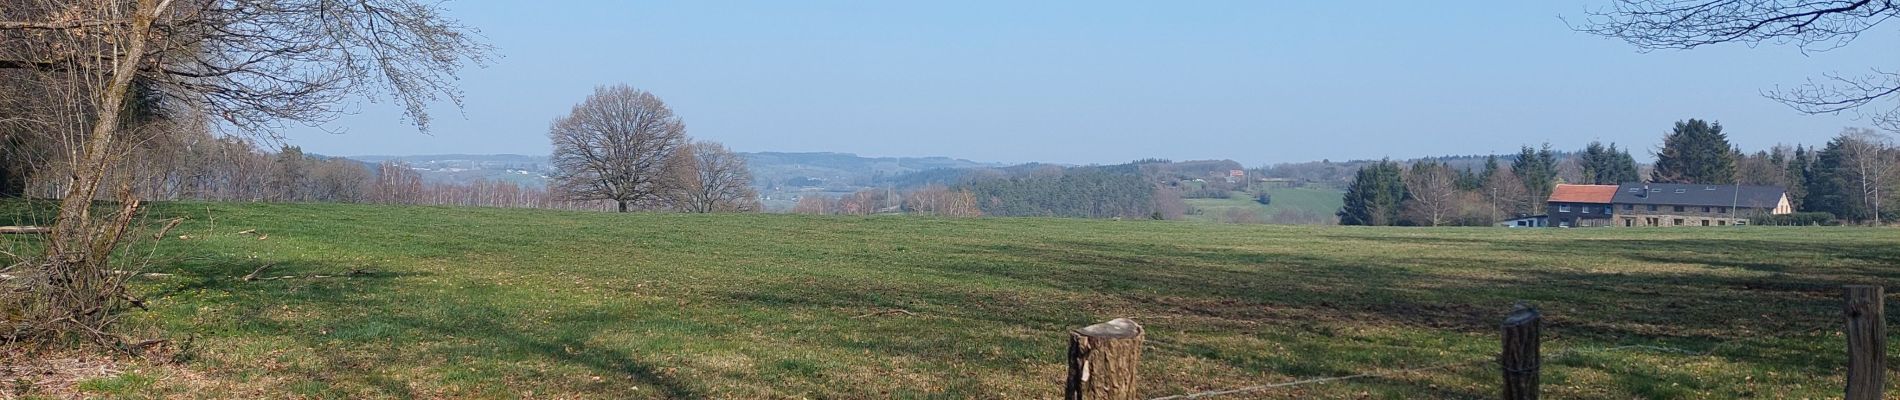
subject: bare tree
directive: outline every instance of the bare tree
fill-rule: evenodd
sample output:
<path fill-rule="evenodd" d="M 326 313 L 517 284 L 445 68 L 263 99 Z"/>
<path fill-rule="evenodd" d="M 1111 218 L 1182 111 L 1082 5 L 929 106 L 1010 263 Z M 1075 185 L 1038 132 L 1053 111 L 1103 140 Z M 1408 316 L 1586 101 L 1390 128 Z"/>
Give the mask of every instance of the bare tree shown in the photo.
<path fill-rule="evenodd" d="M 905 211 L 928 215 L 964 217 L 972 217 L 981 216 L 981 211 L 976 203 L 975 194 L 966 189 L 953 190 L 941 185 L 932 184 L 908 194 L 904 200 Z"/>
<path fill-rule="evenodd" d="M 835 214 L 838 202 L 831 198 L 823 195 L 811 194 L 801 196 L 794 206 L 792 212 L 798 214 L 821 215 L 828 215 Z"/>
<path fill-rule="evenodd" d="M 717 142 L 699 141 L 684 147 L 675 158 L 675 166 L 672 172 L 673 180 L 667 193 L 668 201 L 682 211 L 698 213 L 725 212 L 749 212 L 758 210 L 757 194 L 751 186 L 751 176 L 744 158 Z"/>
<path fill-rule="evenodd" d="M 1441 164 L 1429 163 L 1416 163 L 1403 179 L 1407 192 L 1411 199 L 1406 204 L 1406 212 L 1412 220 L 1428 226 L 1440 226 L 1449 221 L 1457 211 L 1459 190 L 1450 169 Z"/>
<path fill-rule="evenodd" d="M 1683 49 L 1726 43 L 1753 45 L 1763 43 L 1792 44 L 1806 51 L 1825 51 L 1847 46 L 1862 34 L 1891 19 L 1900 18 L 1900 3 L 1892 0 L 1823 0 L 1801 1 L 1767 0 L 1615 0 L 1609 8 L 1592 12 L 1589 21 L 1577 29 L 1585 32 L 1623 40 L 1644 50 Z M 1772 91 L 1767 96 L 1802 112 L 1816 114 L 1856 110 L 1887 131 L 1900 131 L 1900 71 L 1875 69 L 1863 74 L 1830 74 L 1791 88 Z"/>
<path fill-rule="evenodd" d="M 1862 203 L 1871 210 L 1873 225 L 1880 225 L 1882 216 L 1882 207 L 1886 196 L 1891 194 L 1884 191 L 1894 178 L 1896 165 L 1895 154 L 1891 138 L 1875 130 L 1860 128 L 1848 128 L 1841 133 L 1842 138 L 1844 161 L 1847 167 L 1852 169 Z"/>
<path fill-rule="evenodd" d="M 595 93 L 573 108 L 570 114 L 554 120 L 548 133 L 555 149 L 550 160 L 555 172 L 551 179 L 560 196 L 570 200 L 603 200 L 615 202 L 620 212 L 628 212 L 631 206 L 653 206 L 668 189 L 670 160 L 688 141 L 684 124 L 662 100 L 648 92 L 621 84 L 597 87 Z"/>
<path fill-rule="evenodd" d="M 188 112 L 214 117 L 221 127 L 265 135 L 285 120 L 320 126 L 338 113 L 337 101 L 354 96 L 391 97 L 406 107 L 408 119 L 426 130 L 428 119 L 423 106 L 442 97 L 460 103 L 452 84 L 461 66 L 483 61 L 488 48 L 474 39 L 469 29 L 444 16 L 437 3 L 412 0 L 137 0 L 115 1 L 7 0 L 0 21 L 0 69 L 30 71 L 51 108 L 34 125 L 53 133 L 65 175 L 59 184 L 61 201 L 35 280 L 43 282 L 34 311 L 50 322 L 27 332 L 9 332 L 13 339 L 43 337 L 42 333 L 91 332 L 98 341 L 109 340 L 95 333 L 112 319 L 124 296 L 105 266 L 131 224 L 139 202 L 127 175 L 111 173 L 141 149 L 139 140 L 166 132 L 146 130 L 148 123 Z M 120 205 L 115 212 L 97 216 L 90 205 L 109 184 Z"/>
<path fill-rule="evenodd" d="M 1482 194 L 1488 201 L 1491 207 L 1492 221 L 1498 221 L 1523 215 L 1534 211 L 1533 205 L 1537 200 L 1532 198 L 1528 193 L 1521 179 L 1512 171 L 1508 169 L 1500 169 L 1489 178 L 1480 189 Z"/>

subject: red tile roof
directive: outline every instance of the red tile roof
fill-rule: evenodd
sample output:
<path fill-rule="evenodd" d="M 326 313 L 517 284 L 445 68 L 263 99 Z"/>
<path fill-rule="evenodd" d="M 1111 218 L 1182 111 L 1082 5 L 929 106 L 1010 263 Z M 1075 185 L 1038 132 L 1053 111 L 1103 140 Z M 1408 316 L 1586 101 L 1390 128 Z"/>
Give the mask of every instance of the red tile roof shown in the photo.
<path fill-rule="evenodd" d="M 1593 203 L 1609 204 L 1618 191 L 1619 185 L 1584 185 L 1558 184 L 1549 198 L 1549 202 Z"/>

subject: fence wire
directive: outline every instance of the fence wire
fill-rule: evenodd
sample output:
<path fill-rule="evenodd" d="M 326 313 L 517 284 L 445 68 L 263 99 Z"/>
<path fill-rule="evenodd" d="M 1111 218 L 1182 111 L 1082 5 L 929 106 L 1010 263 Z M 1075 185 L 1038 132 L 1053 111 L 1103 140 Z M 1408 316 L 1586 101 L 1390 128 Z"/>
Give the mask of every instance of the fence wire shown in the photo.
<path fill-rule="evenodd" d="M 1497 362 L 1496 358 L 1465 361 L 1440 364 L 1420 367 L 1363 373 L 1341 376 L 1315 378 L 1221 390 L 1216 390 L 1153 398 L 1149 400 L 1186 400 L 1262 391 L 1274 389 L 1367 378 L 1385 377 L 1425 371 L 1455 368 Z M 1672 347 L 1652 345 L 1627 345 L 1604 347 L 1567 348 L 1543 358 L 1540 363 L 1552 362 L 1581 354 L 1629 351 L 1643 351 L 1691 356 L 1703 356 L 1711 354 L 1731 343 L 1721 343 L 1704 350 L 1696 351 Z"/>

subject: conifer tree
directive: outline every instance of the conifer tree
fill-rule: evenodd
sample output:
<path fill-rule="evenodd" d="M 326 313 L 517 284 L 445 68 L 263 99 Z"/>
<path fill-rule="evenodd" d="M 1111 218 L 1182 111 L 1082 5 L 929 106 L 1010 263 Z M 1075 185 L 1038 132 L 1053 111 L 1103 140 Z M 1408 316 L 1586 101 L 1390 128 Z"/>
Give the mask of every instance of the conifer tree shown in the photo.
<path fill-rule="evenodd" d="M 1652 181 L 1666 183 L 1727 184 L 1735 182 L 1735 151 L 1727 140 L 1720 123 L 1711 123 L 1696 119 L 1676 122 L 1672 133 L 1666 136 L 1652 175 Z"/>
<path fill-rule="evenodd" d="M 1524 145 L 1512 166 L 1513 173 L 1524 183 L 1525 193 L 1531 204 L 1533 210 L 1542 208 L 1553 190 L 1557 182 L 1556 162 L 1554 153 L 1546 142 L 1540 151 Z"/>
<path fill-rule="evenodd" d="M 1400 220 L 1401 203 L 1407 194 L 1399 164 L 1386 159 L 1380 162 L 1360 169 L 1355 176 L 1354 182 L 1349 186 L 1344 197 L 1345 204 L 1337 214 L 1341 225 L 1363 225 L 1372 226 L 1393 225 Z"/>
<path fill-rule="evenodd" d="M 1792 156 L 1785 163 L 1788 184 L 1787 193 L 1792 207 L 1798 210 L 1806 211 L 1807 181 L 1811 164 L 1809 153 L 1803 145 L 1797 145 Z"/>

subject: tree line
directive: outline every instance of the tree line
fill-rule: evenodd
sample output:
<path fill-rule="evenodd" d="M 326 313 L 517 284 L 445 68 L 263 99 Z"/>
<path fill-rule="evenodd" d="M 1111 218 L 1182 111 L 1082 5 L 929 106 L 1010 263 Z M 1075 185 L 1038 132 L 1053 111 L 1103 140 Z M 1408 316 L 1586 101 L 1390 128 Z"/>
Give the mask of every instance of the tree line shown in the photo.
<path fill-rule="evenodd" d="M 1481 169 L 1458 168 L 1430 159 L 1404 163 L 1381 159 L 1358 169 L 1347 186 L 1345 205 L 1337 214 L 1340 224 L 1417 226 L 1488 225 L 1504 219 L 1541 214 L 1554 187 L 1561 183 L 1593 184 L 1660 183 L 1765 185 L 1785 188 L 1795 210 L 1853 222 L 1877 224 L 1900 217 L 1890 205 L 1900 185 L 1900 153 L 1889 136 L 1871 129 L 1848 128 L 1819 148 L 1779 145 L 1749 154 L 1730 144 L 1721 124 L 1691 118 L 1675 124 L 1655 153 L 1655 165 L 1639 165 L 1626 148 L 1594 142 L 1575 153 L 1558 153 L 1545 144 L 1542 148 L 1522 147 L 1519 153 L 1509 157 L 1487 156 Z"/>
<path fill-rule="evenodd" d="M 1230 161 L 1198 161 L 1177 163 L 1164 160 L 1142 160 L 1127 164 L 1071 167 L 1042 164 L 1029 164 L 1000 168 L 927 170 L 890 178 L 886 182 L 905 182 L 909 187 L 894 185 L 836 196 L 817 193 L 802 195 L 791 212 L 806 214 L 862 215 L 892 213 L 955 216 L 1000 216 L 1151 219 L 1179 219 L 1187 212 L 1187 204 L 1182 200 L 1183 192 L 1192 189 L 1180 183 L 1180 176 L 1194 175 L 1204 168 L 1240 168 Z"/>
<path fill-rule="evenodd" d="M 254 140 L 238 136 L 220 135 L 199 125 L 171 124 L 162 133 L 139 137 L 138 148 L 123 160 L 123 167 L 112 169 L 101 178 L 120 183 L 134 197 L 152 200 L 183 200 L 356 203 L 537 208 L 580 210 L 626 210 L 614 198 L 590 196 L 584 191 L 565 190 L 559 185 L 527 185 L 510 181 L 479 181 L 467 183 L 426 182 L 414 168 L 399 162 L 369 164 L 344 158 L 309 154 L 296 146 L 280 146 L 275 152 L 267 151 Z M 639 198 L 625 197 L 637 209 L 694 212 L 756 211 L 757 203 L 744 158 L 715 141 L 688 142 L 682 131 L 663 147 L 643 147 L 641 165 L 659 165 L 627 176 L 642 178 Z M 0 196 L 58 198 L 69 191 L 73 164 L 54 141 L 29 140 L 23 135 L 0 136 L 10 144 L 0 151 Z M 573 132 L 557 121 L 554 131 L 563 135 Z M 612 95 L 622 95 L 617 89 L 604 88 Z"/>

